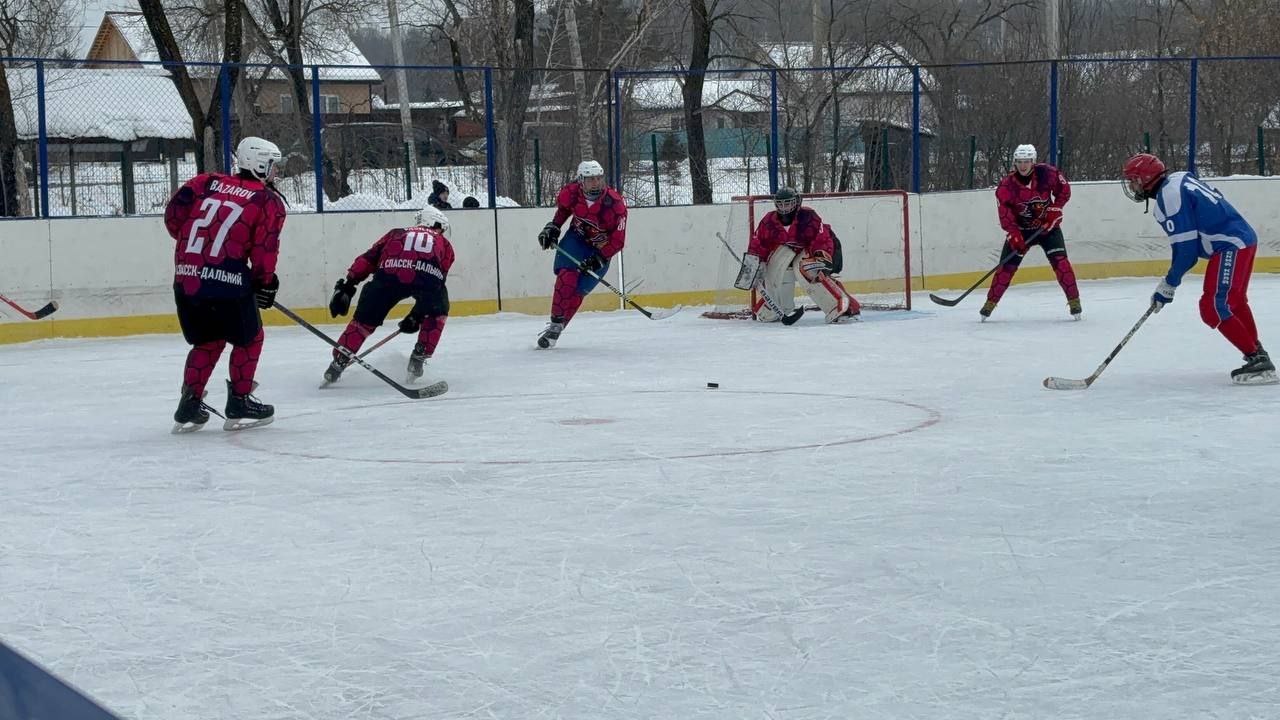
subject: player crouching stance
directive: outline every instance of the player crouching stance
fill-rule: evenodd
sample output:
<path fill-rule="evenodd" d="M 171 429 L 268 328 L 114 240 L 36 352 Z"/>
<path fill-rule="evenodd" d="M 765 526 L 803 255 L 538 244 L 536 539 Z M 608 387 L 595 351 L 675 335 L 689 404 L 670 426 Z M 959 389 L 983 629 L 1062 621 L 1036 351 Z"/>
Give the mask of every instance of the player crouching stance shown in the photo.
<path fill-rule="evenodd" d="M 824 312 L 826 323 L 835 323 L 847 318 L 858 318 L 861 306 L 833 276 L 834 238 L 829 228 L 812 208 L 801 206 L 802 198 L 793 188 L 783 187 L 775 195 L 775 209 L 764 216 L 752 236 L 735 285 L 738 289 L 759 291 L 752 308 L 753 317 L 760 322 L 781 322 L 786 325 L 793 324 L 804 311 L 795 307 L 795 287 L 797 275 L 804 282 L 807 293 Z"/>
<path fill-rule="evenodd" d="M 184 338 L 192 347 L 186 359 L 180 402 L 174 416 L 173 433 L 198 431 L 208 421 L 210 408 L 203 401 L 206 386 L 227 343 L 232 345 L 224 430 L 240 430 L 272 423 L 274 408 L 253 398 L 254 378 L 264 339 L 260 310 L 272 307 L 280 283 L 275 273 L 281 232 L 286 218 L 285 203 L 273 185 L 282 154 L 276 145 L 258 137 L 246 137 L 238 144 L 235 154 L 238 174 L 204 173 L 193 178 L 175 193 L 166 206 L 164 221 L 169 235 L 176 240 L 174 292 L 177 314 Z"/>
<path fill-rule="evenodd" d="M 353 318 L 339 338 L 339 343 L 353 355 L 400 301 L 412 297 L 415 301 L 414 307 L 397 325 L 402 333 L 419 335 L 407 365 L 408 382 L 412 383 L 422 376 L 424 362 L 433 356 L 446 323 L 450 305 L 445 281 L 456 255 L 447 237 L 449 223 L 443 213 L 434 207 L 427 207 L 418 212 L 416 226 L 388 231 L 368 250 L 356 258 L 345 277 L 336 283 L 328 308 L 332 317 L 347 316 L 358 284 L 372 275 L 374 279 L 362 290 Z M 325 370 L 323 386 L 336 382 L 351 361 L 347 354 L 334 350 L 332 364 Z"/>
<path fill-rule="evenodd" d="M 1171 301 L 1183 277 L 1201 257 L 1209 259 L 1199 306 L 1202 322 L 1216 329 L 1244 355 L 1244 366 L 1231 371 L 1232 381 L 1238 384 L 1273 384 L 1278 381 L 1275 367 L 1259 340 L 1247 293 L 1257 247 L 1257 235 L 1250 225 L 1215 187 L 1187 172 L 1169 173 L 1161 160 L 1153 154 L 1142 153 L 1132 157 L 1124 164 L 1122 185 L 1126 195 L 1137 203 L 1155 201 L 1154 219 L 1169 236 L 1172 249 L 1171 267 L 1152 296 L 1152 310 L 1158 312 Z"/>
<path fill-rule="evenodd" d="M 603 168 L 597 161 L 587 160 L 578 165 L 578 179 L 563 186 L 557 195 L 557 208 L 552 221 L 546 224 L 538 236 L 538 242 L 545 251 L 560 246 L 564 253 L 557 252 L 553 267 L 556 276 L 549 325 L 537 338 L 537 347 L 544 349 L 552 348 L 585 299 L 608 271 L 611 258 L 623 249 L 625 242 L 627 207 L 620 194 L 606 185 Z M 560 239 L 560 226 L 572 216 L 570 230 Z"/>

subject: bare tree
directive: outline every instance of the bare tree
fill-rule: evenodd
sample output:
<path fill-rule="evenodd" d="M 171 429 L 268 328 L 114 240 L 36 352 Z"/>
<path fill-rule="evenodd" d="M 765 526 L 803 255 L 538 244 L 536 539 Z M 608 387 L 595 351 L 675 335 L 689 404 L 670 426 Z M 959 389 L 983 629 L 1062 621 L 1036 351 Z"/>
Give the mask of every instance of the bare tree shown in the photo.
<path fill-rule="evenodd" d="M 53 56 L 66 49 L 74 39 L 75 19 L 79 16 L 79 6 L 67 0 L 0 0 L 0 51 L 6 57 L 24 56 L 44 57 Z M 0 214 L 11 216 L 23 214 L 27 201 L 25 190 L 25 176 L 17 132 L 12 93 L 9 80 L 4 68 L 0 68 Z"/>

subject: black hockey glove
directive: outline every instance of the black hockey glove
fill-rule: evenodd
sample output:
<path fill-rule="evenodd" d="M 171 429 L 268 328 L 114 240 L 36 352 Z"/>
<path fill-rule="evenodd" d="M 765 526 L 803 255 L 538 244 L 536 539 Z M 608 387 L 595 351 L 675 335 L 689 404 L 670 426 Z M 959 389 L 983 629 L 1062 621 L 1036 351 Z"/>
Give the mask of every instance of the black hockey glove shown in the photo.
<path fill-rule="evenodd" d="M 593 254 L 583 259 L 579 264 L 579 270 L 583 272 L 597 273 L 604 264 L 603 258 L 597 254 Z"/>
<path fill-rule="evenodd" d="M 543 250 L 547 250 L 552 248 L 557 244 L 560 233 L 560 227 L 552 223 L 547 223 L 538 236 L 538 241 Z"/>
<path fill-rule="evenodd" d="M 347 278 L 342 278 L 335 284 L 334 291 L 328 306 L 331 317 L 346 316 L 350 309 L 351 300 L 355 293 L 356 289 L 356 284 Z"/>
<path fill-rule="evenodd" d="M 422 318 L 411 312 L 399 322 L 398 327 L 401 333 L 412 334 L 419 332 L 421 326 Z"/>
<path fill-rule="evenodd" d="M 255 287 L 254 292 L 256 306 L 261 309 L 270 309 L 274 304 L 276 295 L 279 288 L 279 278 L 273 273 L 268 279 L 255 281 Z"/>

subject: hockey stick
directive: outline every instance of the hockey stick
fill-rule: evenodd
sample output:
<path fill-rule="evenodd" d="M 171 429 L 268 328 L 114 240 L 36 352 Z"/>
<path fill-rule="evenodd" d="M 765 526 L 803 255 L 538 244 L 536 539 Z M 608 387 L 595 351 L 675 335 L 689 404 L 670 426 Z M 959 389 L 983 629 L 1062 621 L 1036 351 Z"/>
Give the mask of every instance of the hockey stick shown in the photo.
<path fill-rule="evenodd" d="M 59 307 L 57 301 L 52 301 L 37 310 L 33 312 L 25 309 L 12 300 L 0 293 L 0 300 L 7 304 L 29 319 L 34 320 L 42 319 L 54 313 Z"/>
<path fill-rule="evenodd" d="M 795 309 L 791 314 L 783 312 L 778 303 L 771 298 L 761 283 L 759 289 L 761 297 L 770 310 L 779 316 L 781 324 L 788 326 L 792 325 L 799 320 L 806 310 L 803 306 Z M 721 233 L 716 231 L 715 235 L 729 253 L 741 266 L 742 260 L 725 239 Z M 754 317 L 754 308 L 751 308 L 752 313 Z"/>
<path fill-rule="evenodd" d="M 448 389 L 447 382 L 442 380 L 421 388 L 410 388 L 398 383 L 362 359 L 296 314 L 291 310 L 277 302 L 273 306 L 287 317 L 321 339 L 347 357 L 354 363 L 359 365 L 410 399 L 421 399 L 433 397 L 444 394 Z"/>
<path fill-rule="evenodd" d="M 1089 377 L 1082 379 L 1074 379 L 1054 377 L 1045 378 L 1043 382 L 1045 388 L 1059 390 L 1082 390 L 1091 386 L 1145 322 L 1157 310 L 1157 304 L 1153 303 L 1096 370 Z"/>
<path fill-rule="evenodd" d="M 626 294 L 616 288 L 595 271 L 586 271 L 591 276 L 633 308 L 652 320 L 662 320 L 670 317 L 681 311 L 683 306 L 677 306 L 669 309 L 654 311 L 648 310 L 634 301 Z M 571 254 L 557 244 L 555 250 L 569 260 L 580 266 L 581 262 Z"/>
<path fill-rule="evenodd" d="M 928 296 L 934 303 L 950 307 L 955 306 L 980 286 L 1006 263 L 1014 257 L 1018 255 L 1017 251 L 1012 251 L 999 260 L 997 264 L 993 267 L 974 284 L 959 296 L 953 299 L 946 299 L 932 293 Z M 1026 241 L 1028 249 L 1044 230 L 1040 228 Z"/>
<path fill-rule="evenodd" d="M 366 349 L 358 355 L 358 359 L 364 359 L 373 352 L 395 338 L 402 334 L 398 329 L 389 334 L 372 346 Z"/>

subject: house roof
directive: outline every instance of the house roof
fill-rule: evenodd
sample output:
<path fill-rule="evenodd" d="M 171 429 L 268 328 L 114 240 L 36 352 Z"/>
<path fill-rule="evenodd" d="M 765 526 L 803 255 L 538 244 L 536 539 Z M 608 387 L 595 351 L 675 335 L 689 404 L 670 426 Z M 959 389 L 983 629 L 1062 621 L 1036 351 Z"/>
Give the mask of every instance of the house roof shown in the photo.
<path fill-rule="evenodd" d="M 319 64 L 320 80 L 328 82 L 342 82 L 381 83 L 382 78 L 345 32 L 334 32 L 316 41 L 326 49 L 308 53 L 308 63 Z M 159 62 L 160 58 L 143 15 L 136 12 L 109 11 L 104 14 L 86 59 L 104 59 L 101 54 L 113 31 L 117 32 L 129 47 L 134 59 L 143 62 Z M 220 62 L 221 56 L 214 57 L 194 48 L 186 48 L 183 57 L 190 62 Z M 267 54 L 256 49 L 244 62 L 266 64 L 272 62 Z M 213 66 L 193 66 L 190 70 L 191 75 L 202 76 L 216 74 L 219 69 Z M 283 73 L 273 69 L 272 77 L 282 77 Z"/>
<path fill-rule="evenodd" d="M 129 141 L 146 138 L 188 139 L 193 135 L 192 121 L 168 73 L 160 68 L 138 68 L 92 69 L 46 68 L 45 73 L 45 92 L 46 132 L 49 137 L 62 139 L 95 138 Z M 13 94 L 15 117 L 19 138 L 38 138 L 38 125 L 35 70 L 30 68 L 7 68 L 5 72 Z"/>
<path fill-rule="evenodd" d="M 836 44 L 833 48 L 834 57 L 818 67 L 830 66 L 851 68 L 871 68 L 882 67 L 886 69 L 851 71 L 848 78 L 840 84 L 842 91 L 848 93 L 911 93 L 913 84 L 913 74 L 909 66 L 918 64 L 906 49 L 896 44 L 874 45 Z M 769 64 L 782 69 L 797 69 L 814 67 L 812 43 L 779 42 L 763 44 L 762 49 Z M 920 68 L 921 84 L 930 88 L 935 80 L 926 68 Z"/>

